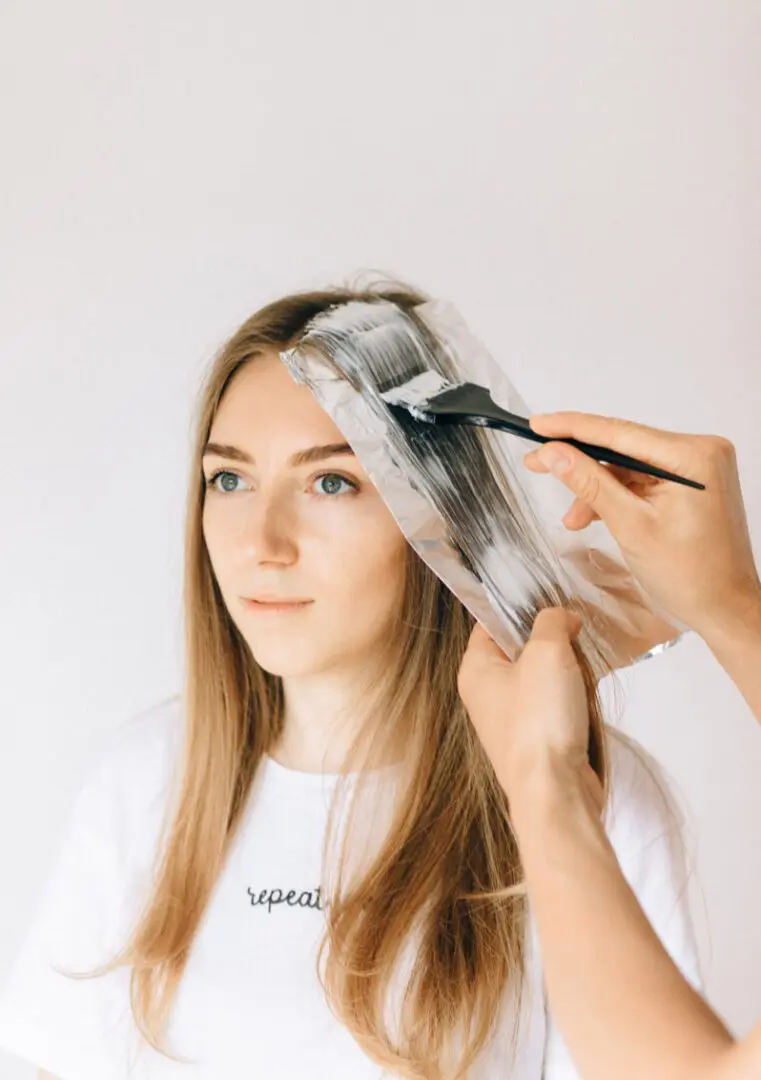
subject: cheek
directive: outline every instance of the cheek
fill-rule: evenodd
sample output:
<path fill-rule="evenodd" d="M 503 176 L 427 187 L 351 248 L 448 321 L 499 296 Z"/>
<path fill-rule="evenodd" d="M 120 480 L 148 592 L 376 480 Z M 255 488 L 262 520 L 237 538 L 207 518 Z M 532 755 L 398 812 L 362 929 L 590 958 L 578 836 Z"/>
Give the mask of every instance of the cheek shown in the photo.
<path fill-rule="evenodd" d="M 352 544 L 342 544 L 335 549 L 334 580 L 339 583 L 344 604 L 367 613 L 375 610 L 384 622 L 389 610 L 398 604 L 403 591 L 407 556 L 407 542 L 395 526 L 391 529 L 380 529 L 374 534 L 365 535 L 362 540 Z"/>

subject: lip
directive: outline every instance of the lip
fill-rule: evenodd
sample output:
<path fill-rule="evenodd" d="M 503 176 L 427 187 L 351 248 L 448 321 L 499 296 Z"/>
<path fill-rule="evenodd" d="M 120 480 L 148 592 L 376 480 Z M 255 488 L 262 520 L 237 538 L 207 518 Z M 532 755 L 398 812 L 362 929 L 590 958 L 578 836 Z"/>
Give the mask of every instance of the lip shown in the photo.
<path fill-rule="evenodd" d="M 311 604 L 312 600 L 295 600 L 275 598 L 266 599 L 246 598 L 241 598 L 248 609 L 263 612 L 293 612 L 302 609 Z"/>

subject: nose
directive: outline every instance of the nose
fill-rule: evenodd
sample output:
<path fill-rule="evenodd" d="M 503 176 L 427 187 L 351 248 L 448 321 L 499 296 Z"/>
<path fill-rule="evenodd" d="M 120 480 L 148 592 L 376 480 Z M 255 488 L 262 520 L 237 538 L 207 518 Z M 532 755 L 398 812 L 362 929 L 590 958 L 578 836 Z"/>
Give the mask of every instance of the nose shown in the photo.
<path fill-rule="evenodd" d="M 297 516 L 288 499 L 273 493 L 268 495 L 261 491 L 251 502 L 250 511 L 246 519 L 243 537 L 247 555 L 262 564 L 288 565 L 296 561 L 298 554 L 298 527 Z"/>

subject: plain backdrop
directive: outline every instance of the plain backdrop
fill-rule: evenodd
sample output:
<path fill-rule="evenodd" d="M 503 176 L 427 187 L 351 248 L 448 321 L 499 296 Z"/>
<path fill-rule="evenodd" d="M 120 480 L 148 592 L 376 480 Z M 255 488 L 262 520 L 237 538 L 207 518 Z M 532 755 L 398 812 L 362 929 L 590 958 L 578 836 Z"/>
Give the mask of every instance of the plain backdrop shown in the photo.
<path fill-rule="evenodd" d="M 0 978 L 8 968 L 59 841 L 62 821 L 95 755 L 118 724 L 180 688 L 181 552 L 193 398 L 216 347 L 255 309 L 286 291 L 343 282 L 364 269 L 395 275 L 454 302 L 536 412 L 572 407 L 684 431 L 724 434 L 735 442 L 756 550 L 761 526 L 759 403 L 761 398 L 761 126 L 761 6 L 751 0 L 638 0 L 631 2 L 359 2 L 70 0 L 66 4 L 5 0 L 0 17 L 1 491 Z M 645 744 L 668 769 L 690 814 L 694 902 L 711 1002 L 738 1035 L 761 1015 L 761 733 L 740 696 L 699 638 L 693 637 L 625 673 L 624 729 Z M 30 1078 L 31 1066 L 0 1059 L 7 1080 Z"/>

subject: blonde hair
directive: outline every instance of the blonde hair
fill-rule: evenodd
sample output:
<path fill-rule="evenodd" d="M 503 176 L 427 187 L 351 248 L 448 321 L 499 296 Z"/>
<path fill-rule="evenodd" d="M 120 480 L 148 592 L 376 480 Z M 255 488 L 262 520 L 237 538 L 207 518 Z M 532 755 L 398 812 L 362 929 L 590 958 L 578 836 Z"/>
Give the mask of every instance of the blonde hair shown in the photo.
<path fill-rule="evenodd" d="M 526 889 L 508 801 L 459 698 L 456 677 L 474 620 L 468 611 L 409 546 L 390 677 L 373 690 L 383 724 L 364 725 L 345 760 L 359 778 L 372 754 L 385 761 L 394 747 L 403 746 L 408 781 L 392 804 L 390 827 L 362 873 L 345 883 L 343 852 L 336 887 L 325 906 L 325 931 L 319 950 L 317 974 L 330 1007 L 368 1056 L 381 1066 L 412 1080 L 461 1080 L 491 1038 L 506 990 L 516 995 L 512 1044 L 515 1050 L 526 969 Z M 294 344 L 309 319 L 334 303 L 384 297 L 409 309 L 429 298 L 399 281 L 362 288 L 339 287 L 293 294 L 264 306 L 241 325 L 215 356 L 197 403 L 186 521 L 184 585 L 185 665 L 183 700 L 184 739 L 147 901 L 124 948 L 106 965 L 76 977 L 91 978 L 122 966 L 130 966 L 130 1003 L 135 1022 L 151 1047 L 170 1058 L 164 1042 L 171 1009 L 198 929 L 237 832 L 259 763 L 281 733 L 283 710 L 282 680 L 260 668 L 226 609 L 212 571 L 202 532 L 204 493 L 201 457 L 223 395 L 234 374 L 262 353 Z M 575 645 L 588 692 L 590 723 L 589 757 L 608 797 L 606 739 L 598 682 L 609 671 L 601 655 L 590 656 Z M 420 926 L 396 1036 L 386 1026 L 384 1003 L 413 922 Z M 332 804 L 322 860 L 326 860 L 335 832 L 336 803 Z M 465 1036 L 458 1056 L 453 1050 L 458 1033 Z"/>

